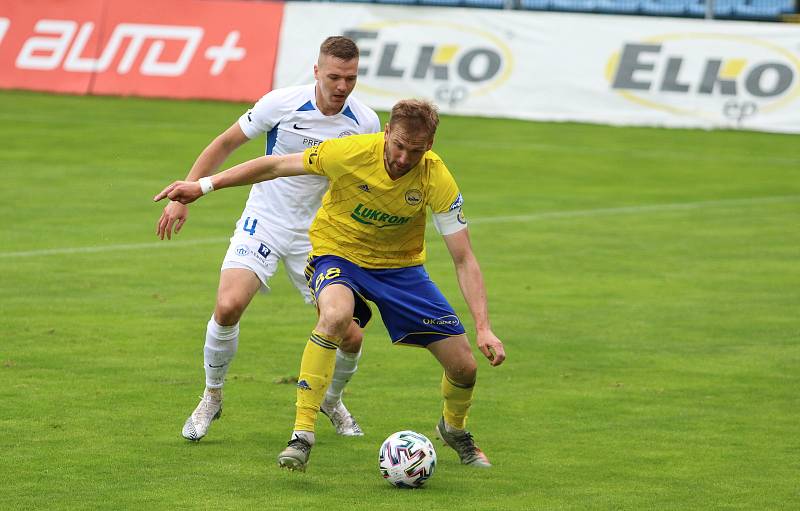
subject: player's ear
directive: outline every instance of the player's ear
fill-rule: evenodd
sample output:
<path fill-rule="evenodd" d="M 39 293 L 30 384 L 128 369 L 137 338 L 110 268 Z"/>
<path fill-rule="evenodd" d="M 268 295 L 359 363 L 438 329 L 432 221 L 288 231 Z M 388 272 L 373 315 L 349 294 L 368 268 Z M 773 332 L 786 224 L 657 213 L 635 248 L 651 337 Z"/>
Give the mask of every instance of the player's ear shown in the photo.
<path fill-rule="evenodd" d="M 314 64 L 313 68 L 314 76 L 315 80 L 319 81 L 319 76 L 318 78 L 319 70 L 318 64 Z"/>
<path fill-rule="evenodd" d="M 434 142 L 434 136 L 431 136 L 429 141 L 427 145 L 426 151 L 427 151 L 431 150 Z"/>

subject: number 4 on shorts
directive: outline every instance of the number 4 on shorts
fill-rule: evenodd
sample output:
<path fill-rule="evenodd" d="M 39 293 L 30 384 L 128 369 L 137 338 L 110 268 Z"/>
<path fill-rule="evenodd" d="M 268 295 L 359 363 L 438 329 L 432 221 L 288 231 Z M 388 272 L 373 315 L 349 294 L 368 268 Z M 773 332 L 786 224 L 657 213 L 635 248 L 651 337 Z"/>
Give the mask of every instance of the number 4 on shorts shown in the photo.
<path fill-rule="evenodd" d="M 251 236 L 255 234 L 256 227 L 257 223 L 257 218 L 252 218 L 252 223 L 248 226 L 250 222 L 251 218 L 247 217 L 245 220 L 243 227 L 244 231 L 249 233 Z"/>

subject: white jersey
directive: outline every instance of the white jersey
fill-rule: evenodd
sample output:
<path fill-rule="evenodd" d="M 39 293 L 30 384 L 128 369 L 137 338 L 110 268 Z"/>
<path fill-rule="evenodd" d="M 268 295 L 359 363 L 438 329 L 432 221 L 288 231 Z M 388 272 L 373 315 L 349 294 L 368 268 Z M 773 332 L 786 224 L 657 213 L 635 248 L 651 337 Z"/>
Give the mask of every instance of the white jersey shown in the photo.
<path fill-rule="evenodd" d="M 304 152 L 306 148 L 320 144 L 324 140 L 358 134 L 376 133 L 382 130 L 376 113 L 351 95 L 347 99 L 341 112 L 327 117 L 317 108 L 315 94 L 316 83 L 273 90 L 261 98 L 253 107 L 240 117 L 239 124 L 245 135 L 251 139 L 266 132 L 267 136 L 265 153 L 280 155 Z M 304 176 L 286 177 L 259 183 L 253 185 L 243 215 L 259 219 L 266 226 L 276 226 L 296 232 L 306 233 L 321 203 L 321 199 L 328 187 L 328 180 L 323 176 L 305 175 Z"/>

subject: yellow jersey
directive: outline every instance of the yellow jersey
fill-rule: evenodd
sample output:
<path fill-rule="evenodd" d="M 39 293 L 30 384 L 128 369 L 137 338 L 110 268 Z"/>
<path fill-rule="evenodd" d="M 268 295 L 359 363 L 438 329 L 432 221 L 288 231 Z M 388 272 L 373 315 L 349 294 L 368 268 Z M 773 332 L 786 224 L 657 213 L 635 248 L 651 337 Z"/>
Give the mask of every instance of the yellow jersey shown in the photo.
<path fill-rule="evenodd" d="M 344 258 L 364 268 L 400 268 L 422 264 L 425 260 L 425 229 L 427 207 L 434 213 L 444 213 L 460 207 L 462 199 L 454 179 L 438 155 L 428 150 L 419 163 L 406 174 L 395 181 L 391 179 L 384 167 L 384 133 L 375 133 L 328 140 L 304 151 L 304 166 L 307 172 L 328 177 L 330 185 L 309 231 L 312 247 L 312 256 L 333 255 Z"/>

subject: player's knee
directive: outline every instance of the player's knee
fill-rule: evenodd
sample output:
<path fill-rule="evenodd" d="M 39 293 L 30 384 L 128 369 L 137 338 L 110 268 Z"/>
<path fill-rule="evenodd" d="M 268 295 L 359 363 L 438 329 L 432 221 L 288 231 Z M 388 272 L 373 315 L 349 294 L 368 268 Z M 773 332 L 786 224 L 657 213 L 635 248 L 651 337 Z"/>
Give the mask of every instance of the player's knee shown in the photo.
<path fill-rule="evenodd" d="M 237 323 L 240 319 L 246 307 L 246 303 L 233 297 L 218 297 L 214 315 L 218 324 L 223 325 L 232 325 Z"/>
<path fill-rule="evenodd" d="M 448 369 L 448 376 L 455 382 L 464 385 L 472 385 L 476 381 L 477 371 L 477 361 L 471 356 L 451 365 Z"/>
<path fill-rule="evenodd" d="M 316 329 L 321 332 L 328 334 L 334 335 L 343 339 L 346 337 L 352 318 L 352 312 L 348 312 L 342 309 L 333 307 L 327 307 L 323 309 L 321 308 Z"/>
<path fill-rule="evenodd" d="M 348 328 L 347 332 L 342 341 L 340 347 L 342 351 L 350 353 L 358 353 L 361 348 L 361 345 L 363 341 L 363 331 L 354 324 L 356 323 L 351 323 Z"/>

